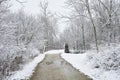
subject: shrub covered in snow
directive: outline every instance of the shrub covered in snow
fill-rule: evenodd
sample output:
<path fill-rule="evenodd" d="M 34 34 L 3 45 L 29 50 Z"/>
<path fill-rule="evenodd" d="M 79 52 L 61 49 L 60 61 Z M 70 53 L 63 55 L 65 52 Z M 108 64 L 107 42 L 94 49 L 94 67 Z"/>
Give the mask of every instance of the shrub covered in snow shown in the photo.
<path fill-rule="evenodd" d="M 0 80 L 3 79 L 7 78 L 6 77 L 6 76 L 10 76 L 11 74 L 11 72 L 15 71 L 20 69 L 20 66 L 29 61 L 31 60 L 29 59 L 32 59 L 39 54 L 39 51 L 36 49 L 29 49 L 31 48 L 27 49 L 20 48 L 17 46 L 1 46 L 0 49 Z"/>
<path fill-rule="evenodd" d="M 109 71 L 110 70 L 118 70 L 119 69 L 120 71 L 120 46 L 113 46 L 109 47 L 102 47 L 101 51 L 98 53 L 89 54 L 88 56 L 91 61 L 93 64 L 95 68 L 101 68 Z"/>

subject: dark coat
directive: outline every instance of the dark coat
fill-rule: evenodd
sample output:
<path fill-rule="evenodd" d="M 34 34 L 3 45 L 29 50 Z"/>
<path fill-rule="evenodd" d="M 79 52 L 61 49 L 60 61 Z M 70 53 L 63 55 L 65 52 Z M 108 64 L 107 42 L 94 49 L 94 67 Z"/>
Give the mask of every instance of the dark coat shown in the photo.
<path fill-rule="evenodd" d="M 69 48 L 68 44 L 65 44 L 65 53 L 69 53 Z"/>

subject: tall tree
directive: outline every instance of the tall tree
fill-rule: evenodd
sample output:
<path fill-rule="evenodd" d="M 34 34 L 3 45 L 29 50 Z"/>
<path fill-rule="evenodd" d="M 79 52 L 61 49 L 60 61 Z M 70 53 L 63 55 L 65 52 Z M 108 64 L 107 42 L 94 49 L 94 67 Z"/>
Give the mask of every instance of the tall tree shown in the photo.
<path fill-rule="evenodd" d="M 86 4 L 85 2 L 87 8 L 90 19 L 93 26 L 94 34 L 95 41 L 96 47 L 97 52 L 99 50 L 98 47 L 98 46 L 97 33 L 95 24 L 90 10 L 89 0 L 85 0 Z"/>
<path fill-rule="evenodd" d="M 57 25 L 57 18 L 55 18 L 55 17 L 48 9 L 48 4 L 50 4 L 46 1 L 42 1 L 40 4 L 41 12 L 42 12 L 41 17 L 40 16 L 43 26 L 44 36 L 45 44 L 48 49 L 52 48 L 54 43 L 53 44 L 54 40 L 54 39 L 56 35 L 55 30 L 57 28 L 55 28 Z"/>

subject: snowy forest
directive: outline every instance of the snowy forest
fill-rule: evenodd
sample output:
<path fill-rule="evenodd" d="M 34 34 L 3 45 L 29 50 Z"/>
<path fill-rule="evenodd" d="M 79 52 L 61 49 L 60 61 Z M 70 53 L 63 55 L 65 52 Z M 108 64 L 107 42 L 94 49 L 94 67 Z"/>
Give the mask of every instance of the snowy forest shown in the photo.
<path fill-rule="evenodd" d="M 95 66 L 93 67 L 97 68 L 101 67 L 105 70 L 119 70 L 120 72 L 120 0 L 65 0 L 65 6 L 69 9 L 70 9 L 69 15 L 64 14 L 54 13 L 53 12 L 49 10 L 49 2 L 45 0 L 40 0 L 39 7 L 39 12 L 41 12 L 37 15 L 28 15 L 24 10 L 24 3 L 30 2 L 29 1 L 15 0 L 15 1 L 23 7 L 16 12 L 13 12 L 9 9 L 12 5 L 9 3 L 13 0 L 0 0 L 0 80 L 5 80 L 10 76 L 16 71 L 20 69 L 27 63 L 31 61 L 40 54 L 42 54 L 47 51 L 49 50 L 64 49 L 64 44 L 68 43 L 70 51 L 71 50 L 78 50 L 84 52 L 82 53 L 93 50 L 97 52 L 95 56 L 89 54 L 88 58 L 92 59 L 92 58 L 97 61 Z M 63 23 L 66 23 L 66 26 L 62 32 L 60 32 L 59 23 L 60 20 L 63 20 Z M 109 51 L 104 52 L 105 49 Z"/>

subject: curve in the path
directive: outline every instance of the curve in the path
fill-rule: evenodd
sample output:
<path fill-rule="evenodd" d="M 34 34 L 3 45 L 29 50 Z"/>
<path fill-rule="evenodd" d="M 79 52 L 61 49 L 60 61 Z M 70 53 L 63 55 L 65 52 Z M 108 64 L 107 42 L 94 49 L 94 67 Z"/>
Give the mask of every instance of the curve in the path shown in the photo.
<path fill-rule="evenodd" d="M 70 65 L 70 64 L 63 59 L 61 57 L 59 54 L 47 54 L 44 60 L 40 63 L 39 64 L 36 69 L 35 73 L 33 75 L 30 80 L 92 80 L 89 78 L 85 75 L 81 73 Z"/>

